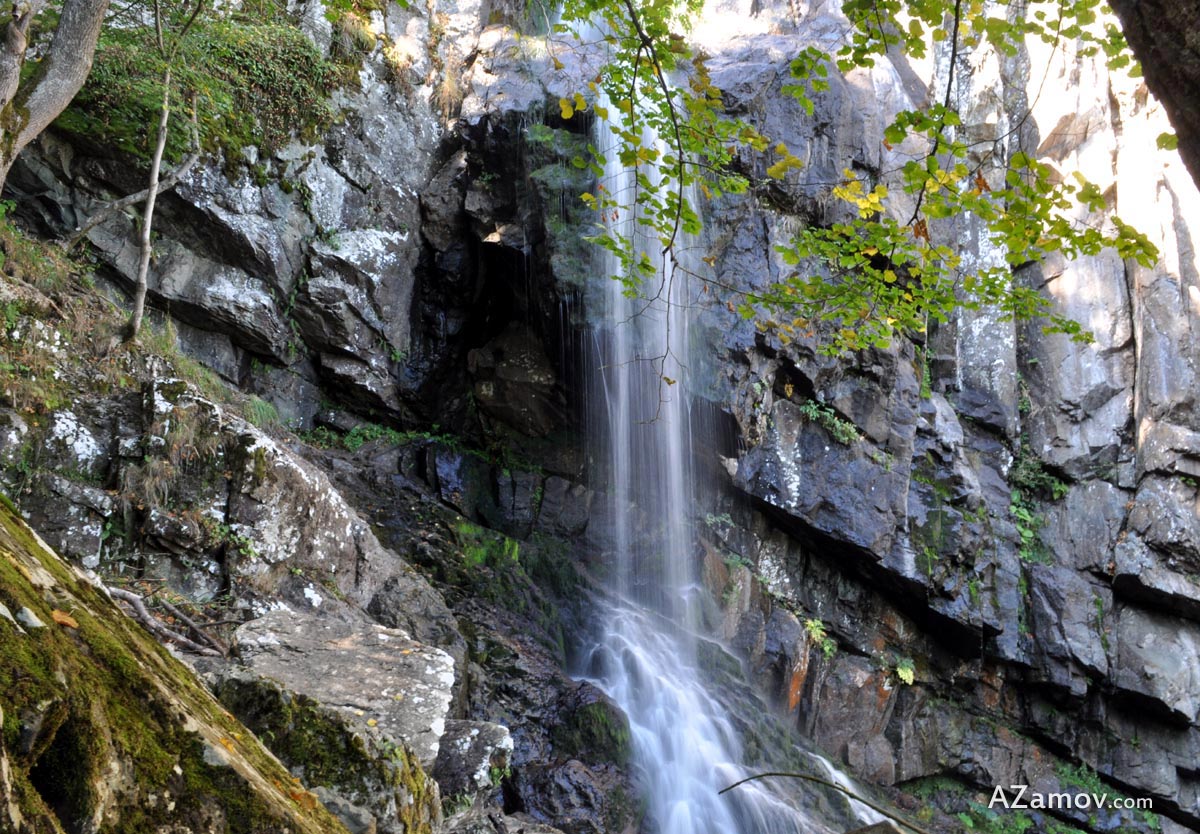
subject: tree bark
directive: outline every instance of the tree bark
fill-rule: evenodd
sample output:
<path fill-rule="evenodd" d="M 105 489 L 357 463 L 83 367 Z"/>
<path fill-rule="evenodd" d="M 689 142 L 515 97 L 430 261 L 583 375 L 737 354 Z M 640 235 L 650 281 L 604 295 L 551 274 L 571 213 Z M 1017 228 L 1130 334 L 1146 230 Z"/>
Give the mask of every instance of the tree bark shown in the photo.
<path fill-rule="evenodd" d="M 151 236 L 153 215 L 159 188 L 159 177 L 162 159 L 167 141 L 170 112 L 170 96 L 171 70 L 168 63 L 163 76 L 163 100 L 155 150 L 152 160 L 141 227 L 140 243 L 141 249 L 139 265 L 135 285 L 133 307 L 127 327 L 127 341 L 136 338 L 139 332 L 144 313 L 149 264 L 152 252 L 152 243 Z"/>
<path fill-rule="evenodd" d="M 66 108 L 82 86 L 90 71 L 99 35 L 109 0 L 63 0 L 58 23 L 48 49 L 30 78 L 23 83 L 19 78 L 25 61 L 29 25 L 46 0 L 17 0 L 13 6 L 13 14 L 0 45 L 0 188 L 19 152 L 35 138 Z"/>

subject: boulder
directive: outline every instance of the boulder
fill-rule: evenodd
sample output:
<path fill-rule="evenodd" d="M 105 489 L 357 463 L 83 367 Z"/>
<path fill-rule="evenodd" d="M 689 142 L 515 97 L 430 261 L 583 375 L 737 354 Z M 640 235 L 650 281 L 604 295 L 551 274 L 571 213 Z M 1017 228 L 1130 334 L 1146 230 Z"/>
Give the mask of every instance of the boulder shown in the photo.
<path fill-rule="evenodd" d="M 272 678 L 261 676 L 253 670 L 225 669 L 215 677 L 214 691 L 223 704 L 253 731 L 290 770 L 297 781 L 313 793 L 354 834 L 433 834 L 442 816 L 438 785 L 428 776 L 411 748 L 385 731 L 378 731 L 352 712 L 322 703 Z"/>
<path fill-rule="evenodd" d="M 442 650 L 413 641 L 406 632 L 366 621 L 298 612 L 281 607 L 238 628 L 235 636 L 246 668 L 336 712 L 361 731 L 412 749 L 423 768 L 432 768 L 437 758 L 455 687 L 454 659 Z"/>
<path fill-rule="evenodd" d="M 513 739 L 507 728 L 495 723 L 457 720 L 447 720 L 433 772 L 443 795 L 449 798 L 470 797 L 500 786 L 500 782 L 510 774 L 510 766 L 513 750 Z"/>

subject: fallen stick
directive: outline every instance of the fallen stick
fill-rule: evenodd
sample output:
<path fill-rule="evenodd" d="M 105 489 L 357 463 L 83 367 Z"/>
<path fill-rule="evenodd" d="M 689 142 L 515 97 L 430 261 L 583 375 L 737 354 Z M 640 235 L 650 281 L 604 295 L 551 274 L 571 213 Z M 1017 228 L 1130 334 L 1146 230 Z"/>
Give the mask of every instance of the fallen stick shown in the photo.
<path fill-rule="evenodd" d="M 207 656 L 222 656 L 217 650 L 197 643 L 184 636 L 173 631 L 158 621 L 147 609 L 142 598 L 136 594 L 127 590 L 109 587 L 108 591 L 111 596 L 126 603 L 132 610 L 136 619 L 161 640 L 168 640 L 191 652 Z"/>

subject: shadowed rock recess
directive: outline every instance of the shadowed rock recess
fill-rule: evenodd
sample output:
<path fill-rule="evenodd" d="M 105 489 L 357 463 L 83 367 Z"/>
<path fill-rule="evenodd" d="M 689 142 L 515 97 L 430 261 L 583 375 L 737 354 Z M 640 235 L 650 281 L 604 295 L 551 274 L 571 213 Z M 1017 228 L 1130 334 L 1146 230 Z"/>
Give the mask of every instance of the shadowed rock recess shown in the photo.
<path fill-rule="evenodd" d="M 92 229 L 68 279 L 44 281 L 57 253 L 27 264 L 32 240 L 66 237 L 105 202 L 144 187 L 143 158 L 55 128 L 23 153 L 7 183 L 25 239 L 4 227 L 0 484 L 17 509 L 0 508 L 0 832 L 401 832 L 617 834 L 640 831 L 644 812 L 627 716 L 577 668 L 615 560 L 611 513 L 583 402 L 598 329 L 589 317 L 603 277 L 585 240 L 594 220 L 577 197 L 591 188 L 588 111 L 564 120 L 557 102 L 596 75 L 602 57 L 543 36 L 522 3 L 444 0 L 329 15 L 318 0 L 299 0 L 284 17 L 342 69 L 321 129 L 273 151 L 219 147 L 159 200 L 148 297 L 157 317 L 137 348 L 108 346 L 137 268 L 136 221 L 118 212 Z M 812 741 L 866 793 L 933 832 L 1200 832 L 1200 272 L 1194 239 L 1200 195 L 1176 153 L 1155 149 L 1167 118 L 1140 80 L 1109 74 L 1102 61 L 1035 44 L 1014 57 L 963 49 L 953 97 L 983 176 L 1001 176 L 982 155 L 1027 152 L 1098 183 L 1107 208 L 1077 219 L 1099 225 L 1116 210 L 1161 250 L 1153 269 L 1107 255 L 1023 265 L 1014 274 L 1095 335 L 1086 345 L 986 309 L 962 310 L 921 338 L 836 359 L 743 320 L 717 291 L 695 295 L 689 332 L 695 468 L 709 474 L 694 511 L 696 573 L 706 586 L 704 676 L 737 692 L 748 767 L 770 769 L 792 734 Z M 701 254 L 723 286 L 752 292 L 791 270 L 776 250 L 800 225 L 843 221 L 829 190 L 848 167 L 889 183 L 902 161 L 882 135 L 894 112 L 942 97 L 899 55 L 831 80 L 810 114 L 779 90 L 800 47 L 836 43 L 846 23 L 828 3 L 713 3 L 692 31 L 728 113 L 752 122 L 806 163 L 780 182 L 706 203 Z M 987 809 L 996 785 L 1150 798 L 1148 810 Z M 102 588 L 135 592 L 159 620 L 209 651 L 163 650 Z M 1004 257 L 971 217 L 931 229 L 975 264 Z M 760 175 L 768 162 L 746 149 L 734 164 Z"/>

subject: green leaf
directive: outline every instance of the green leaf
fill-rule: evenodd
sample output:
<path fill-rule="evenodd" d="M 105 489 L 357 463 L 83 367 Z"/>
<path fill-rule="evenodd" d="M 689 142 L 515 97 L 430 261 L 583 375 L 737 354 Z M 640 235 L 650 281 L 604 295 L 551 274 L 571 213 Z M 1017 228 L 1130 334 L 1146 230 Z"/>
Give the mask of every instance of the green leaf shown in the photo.
<path fill-rule="evenodd" d="M 1165 132 L 1158 135 L 1156 139 L 1156 144 L 1159 150 L 1175 151 L 1178 146 L 1178 136 L 1173 132 Z"/>

